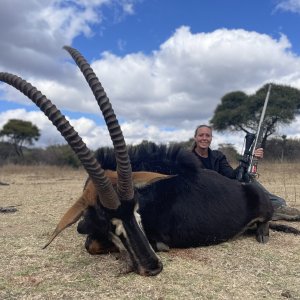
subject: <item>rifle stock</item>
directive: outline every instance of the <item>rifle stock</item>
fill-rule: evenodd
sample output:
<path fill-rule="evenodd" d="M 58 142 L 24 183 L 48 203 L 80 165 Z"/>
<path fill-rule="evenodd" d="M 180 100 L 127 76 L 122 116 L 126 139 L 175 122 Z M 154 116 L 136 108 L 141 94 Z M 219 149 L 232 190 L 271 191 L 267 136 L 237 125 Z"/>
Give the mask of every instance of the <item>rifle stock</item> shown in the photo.
<path fill-rule="evenodd" d="M 250 176 L 249 178 L 248 168 L 250 164 L 251 156 L 251 148 L 253 144 L 255 138 L 255 134 L 247 132 L 245 139 L 245 148 L 243 156 L 240 160 L 240 161 L 237 173 L 236 179 L 241 182 L 250 182 L 251 180 Z"/>

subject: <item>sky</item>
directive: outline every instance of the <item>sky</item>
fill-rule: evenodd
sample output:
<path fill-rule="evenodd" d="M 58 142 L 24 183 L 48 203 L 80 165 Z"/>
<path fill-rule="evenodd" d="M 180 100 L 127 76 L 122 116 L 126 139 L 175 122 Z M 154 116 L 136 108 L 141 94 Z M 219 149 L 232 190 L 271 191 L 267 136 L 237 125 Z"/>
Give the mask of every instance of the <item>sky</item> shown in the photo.
<path fill-rule="evenodd" d="M 91 150 L 112 145 L 99 108 L 83 76 L 66 51 L 61 48 L 65 45 L 72 46 L 83 54 L 100 80 L 112 104 L 128 144 L 136 144 L 146 140 L 162 143 L 187 140 L 193 137 L 196 125 L 208 123 L 221 99 L 227 93 L 240 90 L 250 95 L 269 82 L 291 86 L 300 89 L 300 0 L 106 0 L 0 0 L 0 71 L 16 74 L 34 85 L 63 112 Z M 65 142 L 58 131 L 31 101 L 9 85 L 0 83 L 0 129 L 12 118 L 30 121 L 40 129 L 42 135 L 35 146 L 44 147 Z M 212 148 L 217 148 L 220 143 L 232 143 L 239 151 L 243 144 L 244 133 L 214 132 Z M 300 138 L 300 116 L 289 126 L 278 128 L 277 136 L 285 135 L 289 138 Z"/>

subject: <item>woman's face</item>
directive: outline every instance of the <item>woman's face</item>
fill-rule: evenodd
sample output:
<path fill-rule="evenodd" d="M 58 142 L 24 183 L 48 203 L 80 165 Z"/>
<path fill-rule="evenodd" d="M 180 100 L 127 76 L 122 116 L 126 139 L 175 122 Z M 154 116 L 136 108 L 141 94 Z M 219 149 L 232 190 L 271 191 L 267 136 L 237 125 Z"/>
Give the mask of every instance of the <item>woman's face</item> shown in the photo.
<path fill-rule="evenodd" d="M 200 129 L 199 127 L 194 138 L 196 143 L 196 147 L 200 149 L 205 149 L 209 148 L 210 145 L 212 140 L 212 131 L 210 128 L 206 127 L 201 127 Z"/>

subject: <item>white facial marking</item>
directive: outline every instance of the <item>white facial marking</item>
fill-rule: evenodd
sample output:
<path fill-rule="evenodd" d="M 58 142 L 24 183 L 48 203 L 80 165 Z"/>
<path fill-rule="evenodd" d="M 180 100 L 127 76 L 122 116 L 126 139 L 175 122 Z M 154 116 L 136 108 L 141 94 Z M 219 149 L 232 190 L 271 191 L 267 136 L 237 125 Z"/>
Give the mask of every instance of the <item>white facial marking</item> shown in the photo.
<path fill-rule="evenodd" d="M 111 231 L 110 233 L 110 239 L 119 250 L 119 251 L 123 251 L 125 250 L 126 252 L 126 249 L 121 241 L 118 236 L 114 234 Z"/>
<path fill-rule="evenodd" d="M 112 220 L 111 218 L 111 223 L 116 227 L 115 232 L 116 235 L 119 236 L 122 234 L 123 234 L 124 238 L 127 238 L 127 235 L 121 219 L 113 218 Z"/>
<path fill-rule="evenodd" d="M 134 216 L 137 222 L 137 223 L 142 231 L 144 231 L 142 226 L 141 217 L 139 213 L 138 212 L 139 208 L 139 204 L 137 202 L 134 208 Z"/>

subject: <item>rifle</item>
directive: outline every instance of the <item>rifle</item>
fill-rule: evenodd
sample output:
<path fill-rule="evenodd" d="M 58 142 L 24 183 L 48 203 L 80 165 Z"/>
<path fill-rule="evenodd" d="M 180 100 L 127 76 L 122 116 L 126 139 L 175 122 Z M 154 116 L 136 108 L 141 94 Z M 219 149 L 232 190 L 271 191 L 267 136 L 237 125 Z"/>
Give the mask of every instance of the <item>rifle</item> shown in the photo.
<path fill-rule="evenodd" d="M 267 107 L 271 89 L 271 84 L 269 84 L 268 92 L 267 93 L 264 104 L 256 134 L 251 133 L 247 133 L 245 139 L 245 148 L 243 156 L 240 160 L 236 178 L 240 181 L 245 182 L 249 182 L 258 176 L 257 170 L 258 160 L 254 155 L 255 150 L 261 147 L 263 136 L 263 128 L 262 126 L 264 121 L 266 109 Z"/>

